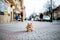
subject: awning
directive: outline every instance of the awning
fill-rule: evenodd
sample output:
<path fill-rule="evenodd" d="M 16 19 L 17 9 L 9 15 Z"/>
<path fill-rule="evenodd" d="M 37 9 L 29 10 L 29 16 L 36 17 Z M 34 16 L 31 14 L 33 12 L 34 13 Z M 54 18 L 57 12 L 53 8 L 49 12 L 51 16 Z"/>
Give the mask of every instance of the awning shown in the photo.
<path fill-rule="evenodd" d="M 15 4 L 13 0 L 6 0 L 10 2 L 8 3 L 11 3 L 11 5 L 15 6 Z"/>

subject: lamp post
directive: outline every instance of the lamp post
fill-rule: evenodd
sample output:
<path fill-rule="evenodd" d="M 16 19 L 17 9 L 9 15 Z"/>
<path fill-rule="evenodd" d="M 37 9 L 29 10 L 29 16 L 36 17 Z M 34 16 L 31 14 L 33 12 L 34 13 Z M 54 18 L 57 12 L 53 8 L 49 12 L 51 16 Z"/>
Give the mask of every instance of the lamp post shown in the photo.
<path fill-rule="evenodd" d="M 54 21 L 53 20 L 53 15 L 52 11 L 53 13 L 52 8 L 52 0 L 50 0 L 50 4 L 51 2 L 50 6 L 51 4 L 50 9 L 51 15 L 50 22 Z"/>

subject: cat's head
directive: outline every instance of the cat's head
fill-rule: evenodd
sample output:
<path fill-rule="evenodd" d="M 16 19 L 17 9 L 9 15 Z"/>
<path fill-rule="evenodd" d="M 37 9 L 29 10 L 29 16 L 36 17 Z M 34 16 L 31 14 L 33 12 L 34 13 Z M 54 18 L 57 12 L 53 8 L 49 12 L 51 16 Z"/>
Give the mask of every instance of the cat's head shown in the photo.
<path fill-rule="evenodd" d="M 32 25 L 32 24 L 31 22 L 26 25 L 30 26 Z"/>

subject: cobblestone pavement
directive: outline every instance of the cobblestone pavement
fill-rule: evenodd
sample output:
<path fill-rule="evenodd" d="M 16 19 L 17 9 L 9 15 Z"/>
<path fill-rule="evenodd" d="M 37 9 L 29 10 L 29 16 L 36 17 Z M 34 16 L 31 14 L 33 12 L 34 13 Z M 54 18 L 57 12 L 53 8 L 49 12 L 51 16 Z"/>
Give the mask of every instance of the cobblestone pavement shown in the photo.
<path fill-rule="evenodd" d="M 22 22 L 14 22 L 6 24 L 0 24 L 0 40 L 60 40 L 60 22 L 52 22 L 54 23 L 46 22 L 40 22 L 36 21 L 38 22 L 30 21 L 26 21 Z M 27 23 L 29 22 L 32 22 L 34 26 L 34 31 L 30 32 L 26 32 L 26 28 L 25 28 Z"/>

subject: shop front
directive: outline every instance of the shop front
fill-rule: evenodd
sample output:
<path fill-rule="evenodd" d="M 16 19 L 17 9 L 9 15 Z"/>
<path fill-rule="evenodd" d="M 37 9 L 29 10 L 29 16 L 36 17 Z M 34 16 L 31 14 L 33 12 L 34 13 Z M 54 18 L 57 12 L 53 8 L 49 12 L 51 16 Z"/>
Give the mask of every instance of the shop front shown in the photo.
<path fill-rule="evenodd" d="M 7 0 L 7 2 L 3 0 L 1 1 L 0 2 L 0 25 L 2 23 L 6 23 L 10 22 L 10 11 L 11 13 L 10 9 L 11 11 L 10 4 Z"/>

